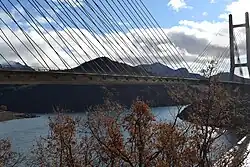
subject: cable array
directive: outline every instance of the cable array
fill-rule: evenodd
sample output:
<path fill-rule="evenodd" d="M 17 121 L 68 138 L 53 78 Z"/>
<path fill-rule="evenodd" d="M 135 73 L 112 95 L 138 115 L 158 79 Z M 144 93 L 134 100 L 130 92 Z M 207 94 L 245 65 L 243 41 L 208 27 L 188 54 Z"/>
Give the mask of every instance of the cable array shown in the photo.
<path fill-rule="evenodd" d="M 65 70 L 75 72 L 113 74 L 142 75 L 146 76 L 152 74 L 148 68 L 147 64 L 162 64 L 171 67 L 172 69 L 185 68 L 191 72 L 192 70 L 178 50 L 168 37 L 165 31 L 159 25 L 141 0 L 139 1 L 132 0 L 124 1 L 106 0 L 100 1 L 94 0 L 86 1 L 74 0 L 76 1 L 64 0 L 58 0 L 52 1 L 46 0 L 42 1 L 34 0 L 29 0 L 25 3 L 20 0 L 6 0 L 6 2 L 0 2 L 0 9 L 5 12 L 8 20 L 0 18 L 1 25 L 0 28 L 0 38 L 11 53 L 18 57 L 9 60 L 9 56 L 2 52 L 0 54 L 3 61 L 10 65 L 9 61 L 11 61 L 19 59 L 22 64 L 32 67 L 33 64 L 37 65 L 36 70 L 40 69 L 47 70 Z M 179 76 L 188 77 L 187 74 L 180 73 Z M 174 75 L 169 73 L 168 75 Z"/>
<path fill-rule="evenodd" d="M 225 49 L 219 56 L 213 55 L 209 55 L 211 50 L 215 49 L 212 44 L 216 40 L 218 36 L 223 36 L 225 35 L 221 34 L 223 30 L 223 28 L 221 28 L 211 39 L 206 45 L 199 55 L 196 58 L 193 62 L 191 66 L 193 70 L 198 72 L 204 69 L 204 68 L 208 62 L 208 59 L 212 60 L 218 63 L 220 61 L 221 57 L 225 55 Z M 225 48 L 227 48 L 226 45 Z"/>
<path fill-rule="evenodd" d="M 234 45 L 235 55 L 237 62 L 237 64 L 242 64 L 240 57 L 240 51 L 239 44 L 241 44 L 243 43 L 241 42 L 246 40 L 245 36 L 243 37 L 241 32 L 239 31 L 238 31 L 234 33 Z M 243 69 L 241 65 L 239 68 L 239 73 L 242 78 L 242 82 L 244 83 L 245 82 L 244 77 Z M 246 51 L 246 48 L 245 49 Z"/>
<path fill-rule="evenodd" d="M 229 54 L 230 54 L 229 44 L 225 49 L 223 53 L 223 54 L 220 55 L 217 60 L 218 64 L 217 65 L 217 73 L 220 69 L 221 72 L 227 72 L 229 71 L 230 63 L 230 58 Z M 235 31 L 233 37 L 234 49 L 234 53 L 237 64 L 242 64 L 241 60 L 240 59 L 240 51 L 239 44 L 241 44 L 243 40 L 244 41 L 245 41 L 245 37 L 243 37 L 241 32 L 239 31 Z M 244 76 L 242 66 L 241 66 L 237 69 L 239 69 L 239 73 L 242 77 Z M 244 83 L 244 79 L 243 77 L 243 81 Z"/>

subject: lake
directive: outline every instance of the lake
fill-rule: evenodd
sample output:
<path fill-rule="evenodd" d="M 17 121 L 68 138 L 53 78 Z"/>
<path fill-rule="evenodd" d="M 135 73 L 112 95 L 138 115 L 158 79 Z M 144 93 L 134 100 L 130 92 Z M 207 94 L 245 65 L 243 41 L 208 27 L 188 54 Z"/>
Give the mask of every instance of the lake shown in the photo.
<path fill-rule="evenodd" d="M 49 116 L 53 116 L 53 114 L 48 114 L 44 115 L 40 115 L 40 117 L 27 119 L 21 119 L 8 121 L 4 122 L 0 122 L 0 138 L 4 138 L 8 137 L 11 141 L 13 146 L 13 150 L 19 152 L 25 153 L 29 153 L 29 151 L 32 147 L 36 140 L 37 139 L 41 136 L 47 136 L 48 134 L 49 127 L 48 126 L 48 118 Z M 156 108 L 152 108 L 152 110 L 157 120 L 173 121 L 175 118 L 178 112 L 178 108 L 176 107 L 158 107 Z M 229 147 L 236 142 L 236 138 L 233 132 L 228 132 L 223 136 L 222 136 L 219 142 L 221 142 L 225 143 Z M 74 113 L 71 115 L 81 116 L 85 117 L 85 113 Z M 183 121 L 179 120 L 177 121 L 180 123 Z"/>

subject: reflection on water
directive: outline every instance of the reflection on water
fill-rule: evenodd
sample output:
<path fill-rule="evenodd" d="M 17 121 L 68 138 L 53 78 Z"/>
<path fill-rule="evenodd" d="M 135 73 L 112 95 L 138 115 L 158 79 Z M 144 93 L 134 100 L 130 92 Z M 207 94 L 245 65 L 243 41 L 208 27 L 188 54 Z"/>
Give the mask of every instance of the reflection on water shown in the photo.
<path fill-rule="evenodd" d="M 48 117 L 53 115 L 52 114 L 46 115 L 41 115 L 41 117 L 35 118 L 25 119 L 13 120 L 4 122 L 0 122 L 0 138 L 4 138 L 9 137 L 13 145 L 13 150 L 20 152 L 24 152 L 28 153 L 29 151 L 32 147 L 38 137 L 48 135 Z M 173 121 L 176 117 L 178 111 L 177 107 L 160 107 L 156 108 L 153 108 L 152 110 L 158 120 Z M 231 143 L 235 143 L 236 142 L 236 138 L 233 134 L 232 132 L 227 132 L 227 134 L 223 136 L 219 141 L 225 143 L 229 146 L 231 146 Z M 83 116 L 84 118 L 85 114 L 83 113 L 76 113 L 72 115 Z M 178 120 L 178 124 L 179 123 L 183 122 L 180 120 Z"/>

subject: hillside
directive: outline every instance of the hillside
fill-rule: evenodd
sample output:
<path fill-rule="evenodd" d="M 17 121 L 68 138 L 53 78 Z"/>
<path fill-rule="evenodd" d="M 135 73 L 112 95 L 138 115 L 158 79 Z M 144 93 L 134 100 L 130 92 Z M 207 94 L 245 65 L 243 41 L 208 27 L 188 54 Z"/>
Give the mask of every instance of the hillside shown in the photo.
<path fill-rule="evenodd" d="M 137 85 L 130 85 L 122 86 L 124 85 L 115 86 L 117 85 L 102 87 L 104 86 L 90 85 L 83 85 L 85 86 L 77 85 L 37 85 L 23 89 L 18 89 L 15 91 L 7 90 L 2 92 L 1 90 L 0 103 L 7 106 L 12 111 L 18 112 L 33 113 L 47 113 L 52 112 L 53 106 L 60 106 L 67 109 L 70 109 L 76 112 L 82 112 L 90 106 L 94 106 L 98 104 L 102 104 L 104 102 L 103 100 L 107 93 L 107 90 L 113 94 L 112 99 L 121 103 L 125 105 L 130 105 L 138 96 L 144 100 L 152 102 L 152 106 L 160 106 L 173 105 L 174 103 L 168 95 L 165 86 L 157 86 Z"/>
<path fill-rule="evenodd" d="M 112 74 L 133 75 L 138 75 L 145 74 L 145 70 L 142 68 L 138 67 L 134 67 L 127 64 L 114 61 L 106 57 L 99 57 L 101 58 L 97 58 L 84 63 L 76 67 L 69 70 L 65 70 L 63 71 L 72 72 L 79 72 L 98 73 L 105 73 Z"/>
<path fill-rule="evenodd" d="M 138 67 L 146 69 L 149 72 L 157 76 L 161 76 L 176 77 L 195 78 L 204 78 L 201 75 L 197 74 L 189 73 L 189 71 L 185 68 L 180 68 L 175 70 L 167 66 L 160 63 L 155 63 L 153 64 L 148 64 L 136 66 Z"/>
<path fill-rule="evenodd" d="M 229 76 L 231 75 L 228 73 L 220 73 L 214 76 L 218 77 L 219 80 L 224 81 L 230 81 Z M 234 75 L 234 81 L 237 82 L 243 82 L 244 81 L 246 83 L 250 83 L 250 79 L 241 77 L 236 75 Z"/>
<path fill-rule="evenodd" d="M 7 63 L 4 63 L 0 64 L 0 69 L 7 70 L 21 70 L 34 71 L 34 69 L 28 66 L 23 65 L 18 62 L 11 61 Z"/>
<path fill-rule="evenodd" d="M 72 72 L 87 72 L 92 73 L 99 72 L 111 74 L 134 75 L 145 75 L 145 71 L 147 71 L 147 74 L 155 76 L 174 77 L 198 78 L 202 78 L 203 77 L 198 74 L 189 73 L 187 69 L 183 68 L 182 68 L 175 70 L 164 65 L 159 63 L 147 64 L 135 66 L 131 66 L 127 64 L 114 61 L 106 57 L 100 57 L 84 63 L 79 66 L 76 67 L 69 70 L 65 70 L 63 71 Z"/>

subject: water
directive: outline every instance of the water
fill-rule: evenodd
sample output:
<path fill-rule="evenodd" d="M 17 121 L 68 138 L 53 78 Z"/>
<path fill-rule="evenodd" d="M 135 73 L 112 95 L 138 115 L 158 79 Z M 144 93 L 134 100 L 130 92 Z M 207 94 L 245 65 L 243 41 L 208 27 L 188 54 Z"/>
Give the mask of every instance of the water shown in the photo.
<path fill-rule="evenodd" d="M 0 122 L 0 138 L 4 138 L 8 137 L 11 141 L 13 146 L 13 150 L 18 152 L 27 153 L 29 152 L 33 145 L 40 136 L 47 136 L 48 134 L 49 127 L 48 126 L 48 117 L 54 115 L 52 114 L 49 114 L 45 115 L 41 115 L 40 117 L 36 118 L 25 119 L 13 120 L 4 122 Z M 174 121 L 178 112 L 178 111 L 177 107 L 160 107 L 156 108 L 153 108 L 152 110 L 157 120 Z M 219 142 L 221 142 L 226 143 L 228 147 L 229 147 L 236 142 L 236 137 L 234 136 L 232 132 L 227 132 L 227 134 L 222 137 Z M 76 113 L 72 115 L 83 116 L 86 114 L 82 113 Z M 178 122 L 183 122 L 180 120 L 178 120 Z"/>

